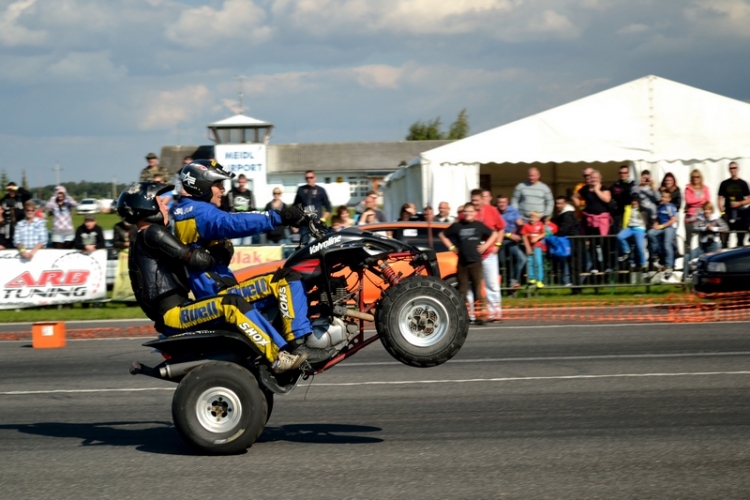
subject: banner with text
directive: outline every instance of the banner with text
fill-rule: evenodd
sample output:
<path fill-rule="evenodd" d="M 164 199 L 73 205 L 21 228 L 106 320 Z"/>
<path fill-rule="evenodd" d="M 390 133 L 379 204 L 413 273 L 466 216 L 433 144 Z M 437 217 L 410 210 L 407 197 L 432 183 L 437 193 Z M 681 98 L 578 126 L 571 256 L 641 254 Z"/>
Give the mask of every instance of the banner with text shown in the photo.
<path fill-rule="evenodd" d="M 71 303 L 102 299 L 106 299 L 106 283 L 107 250 L 97 250 L 88 255 L 72 250 L 43 249 L 38 251 L 31 260 L 22 259 L 17 250 L 0 250 L 0 309 L 10 309 Z"/>
<path fill-rule="evenodd" d="M 271 199 L 272 195 L 267 185 L 267 148 L 265 144 L 217 144 L 214 148 L 215 157 L 217 162 L 236 175 L 243 174 L 249 181 L 247 186 L 254 194 L 257 202 L 264 206 L 267 200 Z M 228 180 L 224 185 L 227 190 L 232 188 Z"/>
<path fill-rule="evenodd" d="M 229 266 L 233 271 L 247 267 L 282 259 L 282 246 L 253 246 L 235 247 L 235 252 Z"/>
<path fill-rule="evenodd" d="M 282 259 L 282 246 L 246 246 L 244 247 L 235 247 L 235 252 L 229 267 L 233 270 L 236 270 L 251 266 Z M 124 250 L 119 253 L 118 258 L 118 265 L 113 289 L 112 298 L 113 301 L 134 302 L 135 298 L 132 291 L 128 270 L 128 250 Z"/>

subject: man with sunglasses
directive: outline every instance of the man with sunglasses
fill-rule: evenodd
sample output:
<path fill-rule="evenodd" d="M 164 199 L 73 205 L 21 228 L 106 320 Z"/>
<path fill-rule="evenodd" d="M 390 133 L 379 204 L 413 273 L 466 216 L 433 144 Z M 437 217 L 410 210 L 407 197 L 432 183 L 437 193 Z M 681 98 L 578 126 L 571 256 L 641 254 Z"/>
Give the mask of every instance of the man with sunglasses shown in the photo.
<path fill-rule="evenodd" d="M 307 209 L 311 208 L 315 210 L 318 216 L 322 220 L 327 219 L 330 214 L 331 206 L 326 190 L 322 187 L 316 185 L 316 176 L 313 170 L 308 170 L 305 174 L 306 184 L 299 187 L 296 194 L 293 204 L 295 207 L 300 205 Z M 305 244 L 309 239 L 309 228 L 304 226 L 299 228 L 301 244 Z"/>
<path fill-rule="evenodd" d="M 632 198 L 631 192 L 635 186 L 634 181 L 630 179 L 630 168 L 626 165 L 619 166 L 619 179 L 611 186 L 610 190 L 614 204 L 612 215 L 613 215 L 613 226 L 611 229 L 611 234 L 618 234 L 622 227 L 623 214 L 626 206 L 630 205 Z"/>
<path fill-rule="evenodd" d="M 723 181 L 720 185 L 718 193 L 718 202 L 719 210 L 727 222 L 730 231 L 737 231 L 737 246 L 744 246 L 745 235 L 748 228 L 748 223 L 747 208 L 750 203 L 750 189 L 747 182 L 739 177 L 739 168 L 737 163 L 733 161 L 729 163 L 730 178 Z M 723 239 L 723 247 L 727 247 L 728 239 Z"/>
<path fill-rule="evenodd" d="M 17 223 L 14 234 L 13 241 L 14 246 L 18 249 L 23 259 L 31 260 L 37 252 L 47 244 L 48 238 L 48 234 L 45 220 L 36 217 L 36 212 L 37 208 L 35 203 L 29 200 L 24 203 L 24 208 L 25 218 Z"/>

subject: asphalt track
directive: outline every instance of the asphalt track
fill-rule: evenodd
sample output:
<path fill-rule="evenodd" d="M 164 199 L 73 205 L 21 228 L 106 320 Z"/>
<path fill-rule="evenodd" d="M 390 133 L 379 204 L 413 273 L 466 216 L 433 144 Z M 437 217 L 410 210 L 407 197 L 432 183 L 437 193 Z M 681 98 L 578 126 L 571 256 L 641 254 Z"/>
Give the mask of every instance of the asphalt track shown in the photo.
<path fill-rule="evenodd" d="M 392 360 L 378 343 L 277 401 L 275 411 L 258 443 L 243 454 L 229 457 L 198 457 L 182 443 L 171 423 L 170 402 L 174 385 L 126 373 L 131 360 L 158 361 L 135 339 L 70 341 L 65 349 L 35 350 L 26 341 L 0 343 L 0 498 L 322 498 L 423 499 L 460 498 L 681 498 L 748 498 L 750 492 L 750 323 L 707 324 L 494 326 L 473 328 L 460 355 L 441 367 L 423 370 L 406 367 Z"/>

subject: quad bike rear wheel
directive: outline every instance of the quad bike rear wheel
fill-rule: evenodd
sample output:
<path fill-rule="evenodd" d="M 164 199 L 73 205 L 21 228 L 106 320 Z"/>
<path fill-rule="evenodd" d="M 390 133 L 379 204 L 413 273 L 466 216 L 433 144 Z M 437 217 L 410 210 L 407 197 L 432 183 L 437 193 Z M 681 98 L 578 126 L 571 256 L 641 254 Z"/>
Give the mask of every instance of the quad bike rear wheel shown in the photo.
<path fill-rule="evenodd" d="M 252 445 L 260 435 L 267 420 L 267 400 L 252 373 L 243 367 L 234 363 L 224 362 L 211 362 L 199 366 L 188 373 L 182 380 L 174 393 L 172 407 L 173 421 L 178 432 L 189 445 L 200 452 L 213 455 L 231 454 L 243 451 Z"/>
<path fill-rule="evenodd" d="M 449 360 L 460 350 L 467 336 L 469 323 L 467 310 L 457 291 L 441 279 L 430 276 L 413 276 L 386 290 L 377 309 L 376 327 L 385 348 L 393 357 L 405 364 L 417 367 L 429 367 L 441 364 Z"/>

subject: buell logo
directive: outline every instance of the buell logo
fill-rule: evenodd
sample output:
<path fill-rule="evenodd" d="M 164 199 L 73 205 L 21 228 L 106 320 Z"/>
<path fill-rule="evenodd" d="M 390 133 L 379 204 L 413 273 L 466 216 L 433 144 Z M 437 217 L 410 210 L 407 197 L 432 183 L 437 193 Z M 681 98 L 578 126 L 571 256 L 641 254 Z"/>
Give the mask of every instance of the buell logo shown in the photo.
<path fill-rule="evenodd" d="M 51 298 L 60 297 L 81 297 L 86 295 L 86 284 L 90 274 L 90 270 L 62 270 L 56 269 L 43 271 L 36 280 L 28 270 L 6 283 L 2 294 L 4 299 L 16 298 L 17 299 L 35 297 Z"/>
<path fill-rule="evenodd" d="M 314 254 L 318 252 L 323 249 L 325 249 L 340 242 L 342 238 L 341 236 L 334 236 L 327 240 L 313 245 L 310 248 L 310 255 Z"/>

